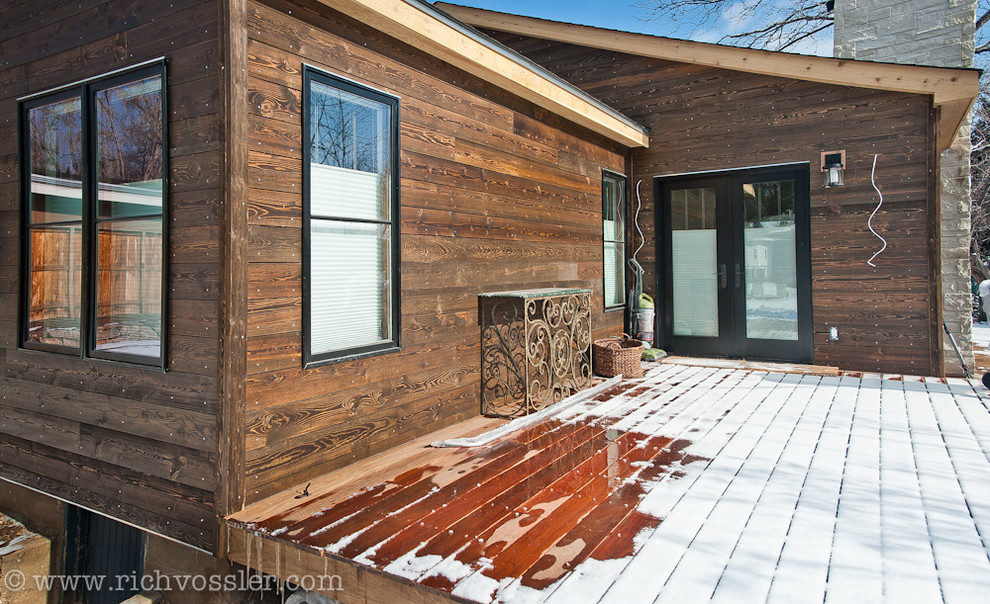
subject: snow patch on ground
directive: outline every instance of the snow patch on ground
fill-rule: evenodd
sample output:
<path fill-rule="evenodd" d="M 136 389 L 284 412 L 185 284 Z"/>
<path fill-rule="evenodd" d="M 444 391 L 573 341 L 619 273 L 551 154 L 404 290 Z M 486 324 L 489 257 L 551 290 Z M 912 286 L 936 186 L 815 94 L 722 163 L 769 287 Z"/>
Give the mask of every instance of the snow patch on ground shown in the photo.
<path fill-rule="evenodd" d="M 984 322 L 979 323 L 974 323 L 972 329 L 972 337 L 974 348 L 982 350 L 990 350 L 990 325 Z"/>
<path fill-rule="evenodd" d="M 522 585 L 520 581 L 517 579 L 506 585 L 504 580 L 493 602 L 509 604 L 536 604 L 543 601 L 546 595 L 543 590 L 536 590 Z"/>
<path fill-rule="evenodd" d="M 499 581 L 485 576 L 480 573 L 475 573 L 458 582 L 452 591 L 452 595 L 476 602 L 489 602 L 493 601 L 493 595 L 497 593 L 502 586 Z M 507 579 L 503 581 L 507 586 L 513 579 Z"/>
<path fill-rule="evenodd" d="M 474 567 L 456 559 L 456 555 L 450 556 L 439 563 L 430 571 L 429 575 L 440 576 L 449 580 L 454 584 L 469 576 L 476 571 Z M 482 560 L 487 562 L 487 558 Z"/>
<path fill-rule="evenodd" d="M 24 525 L 4 515 L 0 514 L 0 557 L 16 552 L 23 548 L 23 543 L 34 536 Z M 0 584 L 0 596 L 3 592 L 3 586 Z M 6 602 L 5 597 L 2 601 Z"/>
<path fill-rule="evenodd" d="M 344 537 L 338 541 L 326 547 L 325 549 L 328 553 L 337 554 L 349 545 L 362 534 L 378 524 L 378 521 L 358 531 Z"/>
<path fill-rule="evenodd" d="M 19 551 L 23 546 L 23 542 L 29 539 L 34 534 L 28 533 L 29 534 L 22 535 L 10 541 L 0 548 L 0 557 Z"/>
<path fill-rule="evenodd" d="M 602 593 L 630 562 L 631 556 L 626 558 L 602 560 L 588 558 L 579 565 L 567 576 L 561 579 L 556 585 L 544 590 L 547 594 L 551 594 L 556 602 L 574 602 L 597 601 L 597 596 Z"/>
<path fill-rule="evenodd" d="M 373 559 L 382 545 L 387 544 L 388 539 L 369 548 L 354 558 L 354 561 L 369 566 L 374 567 L 375 565 Z"/>
<path fill-rule="evenodd" d="M 388 565 L 383 570 L 384 572 L 411 580 L 415 580 L 422 576 L 422 575 L 442 562 L 442 557 L 438 555 L 417 556 L 417 551 L 426 544 L 424 541 L 416 550 L 406 553 Z"/>

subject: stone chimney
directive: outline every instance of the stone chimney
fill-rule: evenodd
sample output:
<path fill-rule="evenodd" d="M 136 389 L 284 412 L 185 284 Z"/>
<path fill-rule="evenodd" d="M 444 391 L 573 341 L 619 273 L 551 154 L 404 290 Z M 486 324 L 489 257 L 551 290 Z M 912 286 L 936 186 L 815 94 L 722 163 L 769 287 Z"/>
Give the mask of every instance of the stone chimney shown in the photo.
<path fill-rule="evenodd" d="M 834 57 L 860 60 L 945 67 L 973 67 L 977 0 L 835 0 Z M 950 148 L 942 152 L 939 159 L 940 190 L 939 195 L 940 212 L 941 304 L 945 321 L 953 333 L 969 366 L 973 368 L 970 266 L 970 123 L 968 119 L 960 129 Z M 938 333 L 943 334 L 942 350 L 945 372 L 950 375 L 963 375 L 959 359 L 939 324 Z"/>
<path fill-rule="evenodd" d="M 972 67 L 975 43 L 975 25 L 977 0 L 835 0 L 834 57 L 872 61 L 948 67 Z"/>

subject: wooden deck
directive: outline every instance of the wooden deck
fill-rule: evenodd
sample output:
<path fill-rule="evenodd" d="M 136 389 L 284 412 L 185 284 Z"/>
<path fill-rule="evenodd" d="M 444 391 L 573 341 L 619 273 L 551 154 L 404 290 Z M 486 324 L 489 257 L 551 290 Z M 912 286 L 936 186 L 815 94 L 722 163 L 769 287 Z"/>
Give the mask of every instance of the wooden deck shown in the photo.
<path fill-rule="evenodd" d="M 964 381 L 896 376 L 824 376 L 669 364 L 654 368 L 641 380 L 629 380 L 479 448 L 434 448 L 421 441 L 314 481 L 302 497 L 304 486 L 255 504 L 228 521 L 230 555 L 235 561 L 272 574 L 335 573 L 342 589 L 328 593 L 342 602 L 512 601 L 585 602 L 749 601 L 810 602 L 878 601 L 973 602 L 990 593 L 990 417 L 987 390 Z M 498 422 L 478 419 L 435 436 L 443 439 L 483 431 Z"/>

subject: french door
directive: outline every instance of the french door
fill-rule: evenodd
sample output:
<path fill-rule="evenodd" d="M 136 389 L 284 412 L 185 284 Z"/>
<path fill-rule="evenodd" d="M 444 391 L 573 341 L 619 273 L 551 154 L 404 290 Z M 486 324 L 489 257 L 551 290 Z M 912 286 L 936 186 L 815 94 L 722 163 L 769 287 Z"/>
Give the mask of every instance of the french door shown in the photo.
<path fill-rule="evenodd" d="M 657 266 L 657 290 L 663 302 L 658 318 L 661 343 L 670 353 L 736 357 L 794 362 L 812 362 L 810 262 L 809 165 L 800 165 L 656 178 L 656 199 L 659 203 L 656 232 L 663 238 Z"/>

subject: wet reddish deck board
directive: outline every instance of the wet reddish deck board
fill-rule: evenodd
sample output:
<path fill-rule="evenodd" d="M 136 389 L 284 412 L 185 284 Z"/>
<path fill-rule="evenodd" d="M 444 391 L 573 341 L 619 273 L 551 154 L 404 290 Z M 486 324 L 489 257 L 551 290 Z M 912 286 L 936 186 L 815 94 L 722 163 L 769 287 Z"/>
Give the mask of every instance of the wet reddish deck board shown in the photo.
<path fill-rule="evenodd" d="M 543 448 L 535 448 L 518 464 L 484 482 L 474 474 L 467 475 L 464 481 L 468 488 L 454 498 L 438 499 L 443 502 L 438 508 L 434 503 L 427 514 L 418 516 L 415 512 L 404 515 L 395 525 L 408 527 L 382 546 L 373 557 L 376 564 L 383 567 L 425 541 L 431 543 L 427 547 L 433 554 L 448 555 L 456 551 L 438 544 L 451 541 L 455 547 L 463 545 L 463 535 L 477 535 L 500 515 L 502 509 L 514 504 L 515 499 L 524 500 L 534 490 L 552 481 L 558 474 L 560 466 L 570 467 L 589 454 L 604 431 L 585 427 L 576 428 L 568 426 L 558 431 L 568 437 Z"/>
<path fill-rule="evenodd" d="M 492 502 L 501 503 L 507 491 L 516 486 L 515 477 L 519 477 L 533 488 L 551 478 L 545 469 L 556 467 L 567 460 L 590 450 L 601 433 L 586 429 L 564 431 L 569 433 L 569 438 L 554 443 L 547 448 L 535 449 L 536 454 L 520 459 L 520 463 L 500 473 L 489 476 L 479 472 L 467 475 L 460 481 L 465 489 L 438 492 L 439 497 L 431 501 L 424 501 L 406 510 L 396 517 L 395 525 L 408 528 L 400 532 L 372 557 L 377 565 L 385 565 L 394 559 L 394 554 L 401 555 L 434 535 L 445 534 L 452 529 L 455 534 L 476 534 L 478 526 L 486 522 L 485 510 L 491 508 Z M 367 540 L 363 540 L 362 546 L 375 545 Z M 355 549 L 349 549 L 352 554 L 360 553 Z"/>

